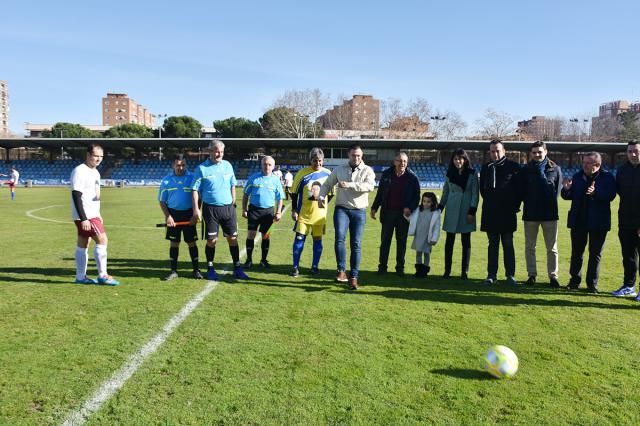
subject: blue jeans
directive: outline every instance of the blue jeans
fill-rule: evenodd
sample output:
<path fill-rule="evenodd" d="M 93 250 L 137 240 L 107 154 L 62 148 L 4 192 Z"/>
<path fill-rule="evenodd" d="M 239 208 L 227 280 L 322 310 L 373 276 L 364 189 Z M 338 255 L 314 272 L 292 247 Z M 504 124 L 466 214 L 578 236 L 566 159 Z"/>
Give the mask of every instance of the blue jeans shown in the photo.
<path fill-rule="evenodd" d="M 347 229 L 349 230 L 351 255 L 350 257 L 351 277 L 357 278 L 359 273 L 359 266 L 361 258 L 361 243 L 366 216 L 366 209 L 349 209 L 341 207 L 336 207 L 334 211 L 335 243 L 335 249 L 338 271 L 346 271 L 346 247 L 345 243 L 346 239 Z"/>

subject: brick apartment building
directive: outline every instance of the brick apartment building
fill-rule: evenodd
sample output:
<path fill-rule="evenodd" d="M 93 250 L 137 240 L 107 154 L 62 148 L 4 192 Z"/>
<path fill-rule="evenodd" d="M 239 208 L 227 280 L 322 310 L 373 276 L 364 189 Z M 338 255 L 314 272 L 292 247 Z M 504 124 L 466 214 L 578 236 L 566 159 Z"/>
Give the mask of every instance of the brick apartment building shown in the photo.
<path fill-rule="evenodd" d="M 120 93 L 107 93 L 106 97 L 102 97 L 102 120 L 103 126 L 115 126 L 130 123 L 140 124 L 149 127 L 155 127 L 155 116 L 142 105 L 137 103 L 126 94 Z"/>
<path fill-rule="evenodd" d="M 331 130 L 343 130 L 374 131 L 379 129 L 380 111 L 380 101 L 374 98 L 370 95 L 354 95 L 352 99 L 344 101 L 342 105 L 335 106 L 319 117 L 318 119 L 323 128 Z"/>

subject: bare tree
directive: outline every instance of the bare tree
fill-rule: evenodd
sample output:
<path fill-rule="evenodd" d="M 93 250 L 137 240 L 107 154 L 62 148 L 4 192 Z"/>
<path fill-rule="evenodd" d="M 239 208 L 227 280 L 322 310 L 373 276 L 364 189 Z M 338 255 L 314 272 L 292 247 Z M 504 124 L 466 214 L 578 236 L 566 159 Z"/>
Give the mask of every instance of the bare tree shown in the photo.
<path fill-rule="evenodd" d="M 516 128 L 516 118 L 510 114 L 503 112 L 499 112 L 490 108 L 485 111 L 485 113 L 482 118 L 476 120 L 476 124 L 479 135 L 488 139 L 503 138 L 508 135 L 513 134 Z"/>
<path fill-rule="evenodd" d="M 424 123 L 428 123 L 432 114 L 432 108 L 425 98 L 418 97 L 410 100 L 408 105 L 405 111 L 405 116 L 414 116 Z"/>
<path fill-rule="evenodd" d="M 304 117 L 307 117 L 311 123 L 316 123 L 319 117 L 328 109 L 331 104 L 329 96 L 323 94 L 317 87 L 316 89 L 296 90 L 287 91 L 273 103 L 272 108 L 287 108 Z M 319 126 L 315 124 L 311 130 L 312 138 L 316 138 L 318 134 Z"/>
<path fill-rule="evenodd" d="M 616 140 L 616 135 L 620 132 L 621 126 L 619 120 L 615 117 L 595 117 L 592 119 L 592 123 L 591 132 L 592 140 L 604 142 Z"/>
<path fill-rule="evenodd" d="M 380 111 L 381 117 L 380 123 L 382 128 L 390 128 L 391 124 L 401 119 L 405 115 L 400 98 L 389 98 L 389 99 L 381 101 Z"/>
<path fill-rule="evenodd" d="M 348 109 L 342 107 L 348 98 L 345 94 L 338 94 L 335 99 L 333 108 L 325 112 L 322 124 L 324 128 L 340 131 L 340 136 L 344 136 L 345 131 L 349 129 L 350 118 Z"/>
<path fill-rule="evenodd" d="M 447 140 L 456 137 L 461 137 L 467 127 L 467 124 L 457 112 L 449 110 L 444 111 L 436 110 L 430 118 L 430 131 L 434 138 Z"/>

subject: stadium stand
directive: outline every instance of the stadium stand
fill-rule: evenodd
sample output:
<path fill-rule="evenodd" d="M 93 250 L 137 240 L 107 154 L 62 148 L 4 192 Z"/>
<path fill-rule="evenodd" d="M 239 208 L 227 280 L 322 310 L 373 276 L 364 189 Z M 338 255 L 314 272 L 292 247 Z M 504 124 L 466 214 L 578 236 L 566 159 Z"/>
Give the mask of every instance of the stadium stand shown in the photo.
<path fill-rule="evenodd" d="M 122 181 L 125 185 L 134 186 L 150 186 L 159 185 L 162 178 L 171 172 L 171 163 L 168 159 L 163 161 L 151 160 L 134 161 L 129 159 L 113 163 L 106 162 L 100 165 L 99 169 L 104 179 L 117 183 Z M 20 183 L 24 184 L 29 180 L 34 185 L 66 185 L 73 169 L 79 162 L 75 160 L 61 160 L 51 163 L 44 160 L 15 160 L 10 163 L 15 166 L 21 174 Z M 409 165 L 417 175 L 423 188 L 442 188 L 447 168 L 447 165 L 428 163 L 413 163 Z M 249 175 L 260 171 L 260 162 L 247 160 L 231 161 L 236 171 L 236 176 L 242 185 Z M 561 166 L 564 177 L 570 177 L 582 168 L 575 164 L 571 167 Z M 280 164 L 282 170 L 289 170 L 294 173 L 304 165 Z M 378 178 L 387 165 L 374 165 L 374 170 Z M 481 164 L 474 164 L 475 171 L 480 172 Z M 196 164 L 190 164 L 192 172 Z"/>

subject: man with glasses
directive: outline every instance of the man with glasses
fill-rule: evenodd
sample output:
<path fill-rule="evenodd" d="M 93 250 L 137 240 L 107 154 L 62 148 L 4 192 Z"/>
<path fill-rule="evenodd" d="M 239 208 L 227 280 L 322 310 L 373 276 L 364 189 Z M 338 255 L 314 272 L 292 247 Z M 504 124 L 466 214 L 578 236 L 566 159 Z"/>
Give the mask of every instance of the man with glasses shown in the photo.
<path fill-rule="evenodd" d="M 381 241 L 378 270 L 378 274 L 383 274 L 387 272 L 387 266 L 392 238 L 395 230 L 396 240 L 396 273 L 400 276 L 404 276 L 405 255 L 408 235 L 409 223 L 407 219 L 418 206 L 420 199 L 420 183 L 415 173 L 408 168 L 408 156 L 406 152 L 398 152 L 394 160 L 394 165 L 383 172 L 380 181 L 377 193 L 371 208 L 370 217 L 375 220 L 378 209 L 380 209 L 381 235 Z"/>

